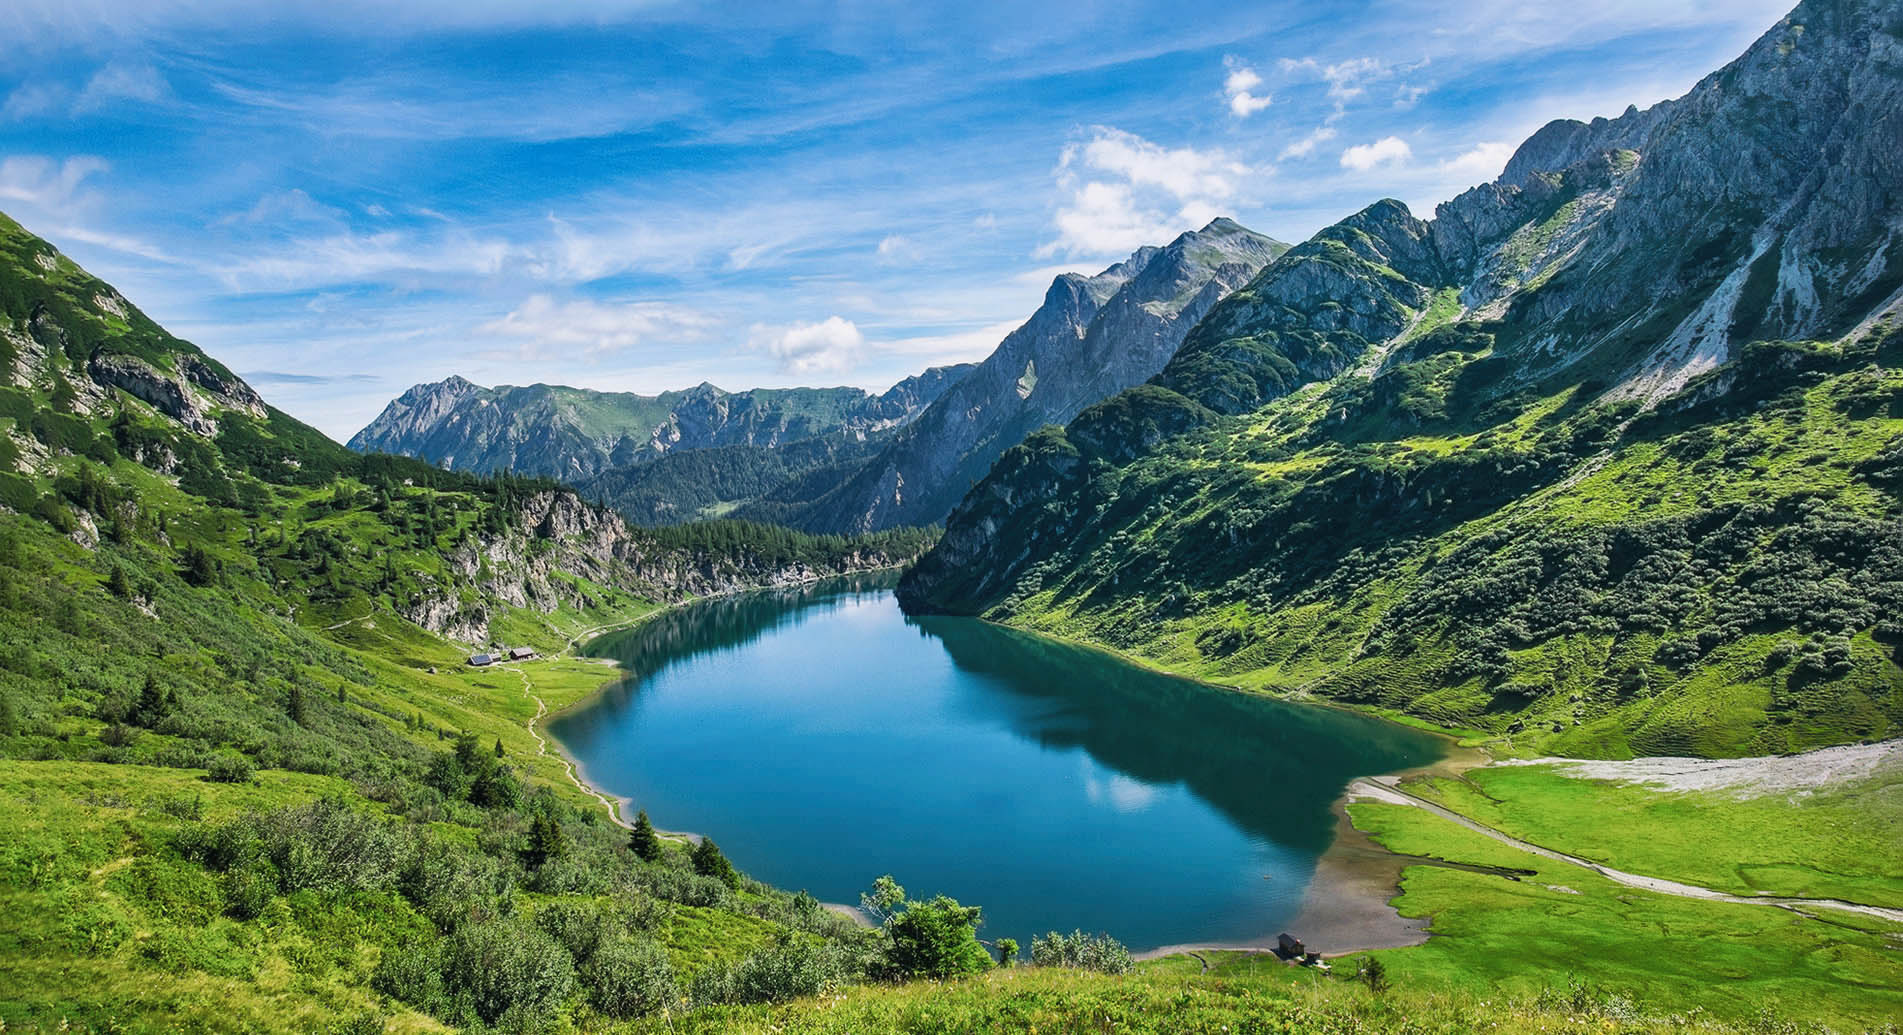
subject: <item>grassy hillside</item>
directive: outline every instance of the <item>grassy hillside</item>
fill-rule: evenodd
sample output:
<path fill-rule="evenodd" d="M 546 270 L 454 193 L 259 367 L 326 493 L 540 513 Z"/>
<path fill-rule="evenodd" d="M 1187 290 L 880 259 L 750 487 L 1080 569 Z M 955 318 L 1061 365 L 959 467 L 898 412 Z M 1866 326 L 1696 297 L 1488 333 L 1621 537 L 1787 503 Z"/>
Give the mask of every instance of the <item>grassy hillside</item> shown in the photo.
<path fill-rule="evenodd" d="M 1506 396 L 1487 386 L 1486 332 L 1458 323 L 1430 336 L 1422 356 L 1371 379 L 1352 376 L 1312 387 L 1246 416 L 1209 422 L 1118 468 L 1099 461 L 1122 443 L 1157 435 L 1155 410 L 1116 400 L 1034 440 L 999 466 L 999 492 L 976 491 L 961 522 L 997 528 L 990 554 L 1032 557 L 1002 586 L 995 565 L 943 570 L 928 556 L 914 582 L 930 581 L 933 605 L 1106 644 L 1154 663 L 1228 684 L 1353 702 L 1512 742 L 1513 750 L 1594 756 L 1763 754 L 1893 735 L 1903 724 L 1903 630 L 1893 619 L 1903 601 L 1903 333 L 1882 327 L 1847 345 L 1761 343 L 1645 414 L 1631 404 L 1594 402 L 1590 386 Z"/>
<path fill-rule="evenodd" d="M 644 854 L 543 739 L 534 720 L 595 691 L 615 673 L 566 649 L 592 631 L 640 620 L 667 601 L 747 583 L 892 564 L 923 550 L 930 536 L 908 530 L 857 541 L 729 521 L 638 534 L 548 482 L 451 474 L 410 459 L 354 454 L 264 404 L 246 386 L 15 224 L 0 224 L 0 595 L 0 796 L 10 820 L 0 859 L 0 1018 L 6 1030 L 361 1031 L 602 1024 L 673 1004 L 751 999 L 761 972 L 798 984 L 864 969 L 873 935 L 809 899 L 750 883 L 713 855 L 666 842 Z M 535 662 L 475 670 L 441 626 L 543 651 Z"/>

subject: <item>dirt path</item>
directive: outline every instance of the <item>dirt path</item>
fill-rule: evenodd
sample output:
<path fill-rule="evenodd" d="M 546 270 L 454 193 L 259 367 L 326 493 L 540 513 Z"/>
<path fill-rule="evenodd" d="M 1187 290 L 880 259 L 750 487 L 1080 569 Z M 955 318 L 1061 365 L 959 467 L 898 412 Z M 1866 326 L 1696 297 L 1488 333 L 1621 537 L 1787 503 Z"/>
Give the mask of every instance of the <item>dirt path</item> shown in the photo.
<path fill-rule="evenodd" d="M 333 631 L 349 625 L 368 620 L 374 616 L 376 609 L 373 605 L 364 615 L 334 623 L 323 627 L 323 631 Z"/>
<path fill-rule="evenodd" d="M 580 778 L 575 765 L 564 753 L 557 751 L 556 756 L 561 763 L 567 775 L 577 788 L 600 802 L 614 823 L 626 829 L 632 829 L 632 825 L 622 817 L 616 802 L 598 791 Z M 545 702 L 533 692 L 533 682 L 525 671 L 516 666 L 503 666 L 514 673 L 523 681 L 523 694 L 537 705 L 536 714 L 527 722 L 527 728 L 538 744 L 538 756 L 544 757 L 549 754 L 548 741 L 536 727 L 548 712 Z"/>
<path fill-rule="evenodd" d="M 1583 867 L 1619 884 L 1653 892 L 1700 900 L 1774 906 L 1815 918 L 1808 910 L 1822 908 L 1845 910 L 1903 924 L 1903 909 L 1880 907 L 1838 900 L 1735 895 L 1697 885 L 1630 873 L 1518 839 L 1430 801 L 1415 796 L 1394 785 L 1395 776 L 1355 780 L 1348 788 L 1348 796 L 1419 808 L 1470 830 L 1534 855 Z"/>

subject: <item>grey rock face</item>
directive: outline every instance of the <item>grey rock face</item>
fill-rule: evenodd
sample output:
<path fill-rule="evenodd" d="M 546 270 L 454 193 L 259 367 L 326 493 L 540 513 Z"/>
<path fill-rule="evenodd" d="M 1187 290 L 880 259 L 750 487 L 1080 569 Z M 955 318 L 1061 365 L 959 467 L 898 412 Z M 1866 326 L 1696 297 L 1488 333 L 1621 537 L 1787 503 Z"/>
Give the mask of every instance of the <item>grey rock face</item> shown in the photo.
<path fill-rule="evenodd" d="M 163 372 L 141 358 L 121 354 L 101 353 L 93 357 L 88 364 L 88 374 L 99 385 L 123 390 L 150 405 L 196 434 L 208 437 L 217 433 L 217 424 L 181 377 Z"/>
<path fill-rule="evenodd" d="M 742 444 L 772 447 L 831 434 L 875 435 L 907 422 L 963 375 L 966 366 L 929 369 L 877 395 L 854 388 L 759 390 L 731 393 L 709 384 L 656 396 L 598 392 L 550 385 L 480 387 L 458 376 L 410 388 L 349 442 L 350 448 L 422 457 L 453 469 L 484 473 L 503 469 L 577 482 L 610 470 L 643 463 L 672 451 Z"/>
<path fill-rule="evenodd" d="M 1044 424 L 1066 422 L 1090 404 L 1151 377 L 1174 355 L 1189 327 L 1287 247 L 1226 219 L 1219 219 L 1160 248 L 1147 247 L 1091 278 L 1069 273 L 1054 280 L 1038 310 L 967 377 L 926 410 L 853 479 L 818 502 L 797 523 L 810 530 L 852 532 L 939 522 L 1004 451 Z"/>
<path fill-rule="evenodd" d="M 519 503 L 510 531 L 464 538 L 444 559 L 455 582 L 477 589 L 473 596 L 454 586 L 429 586 L 416 596 L 401 609 L 402 617 L 430 631 L 470 644 L 488 643 L 491 608 L 501 604 L 549 613 L 561 607 L 586 607 L 592 605 L 569 575 L 666 602 L 798 584 L 838 574 L 899 565 L 911 557 L 862 552 L 845 556 L 838 567 L 823 570 L 803 563 L 776 563 L 738 551 L 712 554 L 664 546 L 648 531 L 628 526 L 617 514 L 589 506 L 570 491 L 533 494 Z"/>

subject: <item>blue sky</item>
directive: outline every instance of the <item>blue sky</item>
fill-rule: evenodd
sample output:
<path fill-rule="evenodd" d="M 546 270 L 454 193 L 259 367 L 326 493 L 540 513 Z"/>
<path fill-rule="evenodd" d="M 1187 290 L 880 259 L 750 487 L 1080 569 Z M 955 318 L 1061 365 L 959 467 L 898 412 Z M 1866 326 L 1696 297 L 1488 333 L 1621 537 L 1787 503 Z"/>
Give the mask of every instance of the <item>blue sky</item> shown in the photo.
<path fill-rule="evenodd" d="M 691 385 L 855 384 L 878 389 L 929 365 L 980 358 L 1034 308 L 1055 272 L 1095 269 L 1221 214 L 1292 243 L 1381 196 L 1399 197 L 1422 215 L 1466 186 L 1493 178 L 1518 142 L 1550 118 L 1608 115 L 1677 95 L 1734 56 L 1786 12 L 1787 0 L 1248 3 L 699 4 L 602 0 L 261 3 L 251 0 L 11 0 L 0 30 L 0 208 L 114 284 L 152 316 L 244 373 L 274 404 L 344 439 L 411 383 L 458 373 L 484 384 L 546 382 L 648 392 Z"/>

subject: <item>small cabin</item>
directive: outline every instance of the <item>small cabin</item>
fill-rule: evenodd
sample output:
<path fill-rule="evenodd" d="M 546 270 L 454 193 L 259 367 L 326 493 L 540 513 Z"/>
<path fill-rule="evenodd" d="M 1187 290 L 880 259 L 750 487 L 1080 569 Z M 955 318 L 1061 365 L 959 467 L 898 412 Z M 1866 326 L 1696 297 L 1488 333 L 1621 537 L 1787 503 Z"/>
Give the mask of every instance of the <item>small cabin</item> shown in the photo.
<path fill-rule="evenodd" d="M 482 667 L 494 664 L 497 660 L 495 655 L 487 653 L 472 654 L 468 659 L 468 664 L 475 667 Z"/>
<path fill-rule="evenodd" d="M 1288 958 L 1299 958 L 1304 956 L 1306 950 L 1303 942 L 1291 934 L 1284 932 L 1278 936 L 1278 947 L 1281 954 Z"/>
<path fill-rule="evenodd" d="M 528 647 L 518 647 L 509 649 L 508 656 L 511 660 L 525 660 L 534 658 L 536 655 L 535 649 Z"/>

